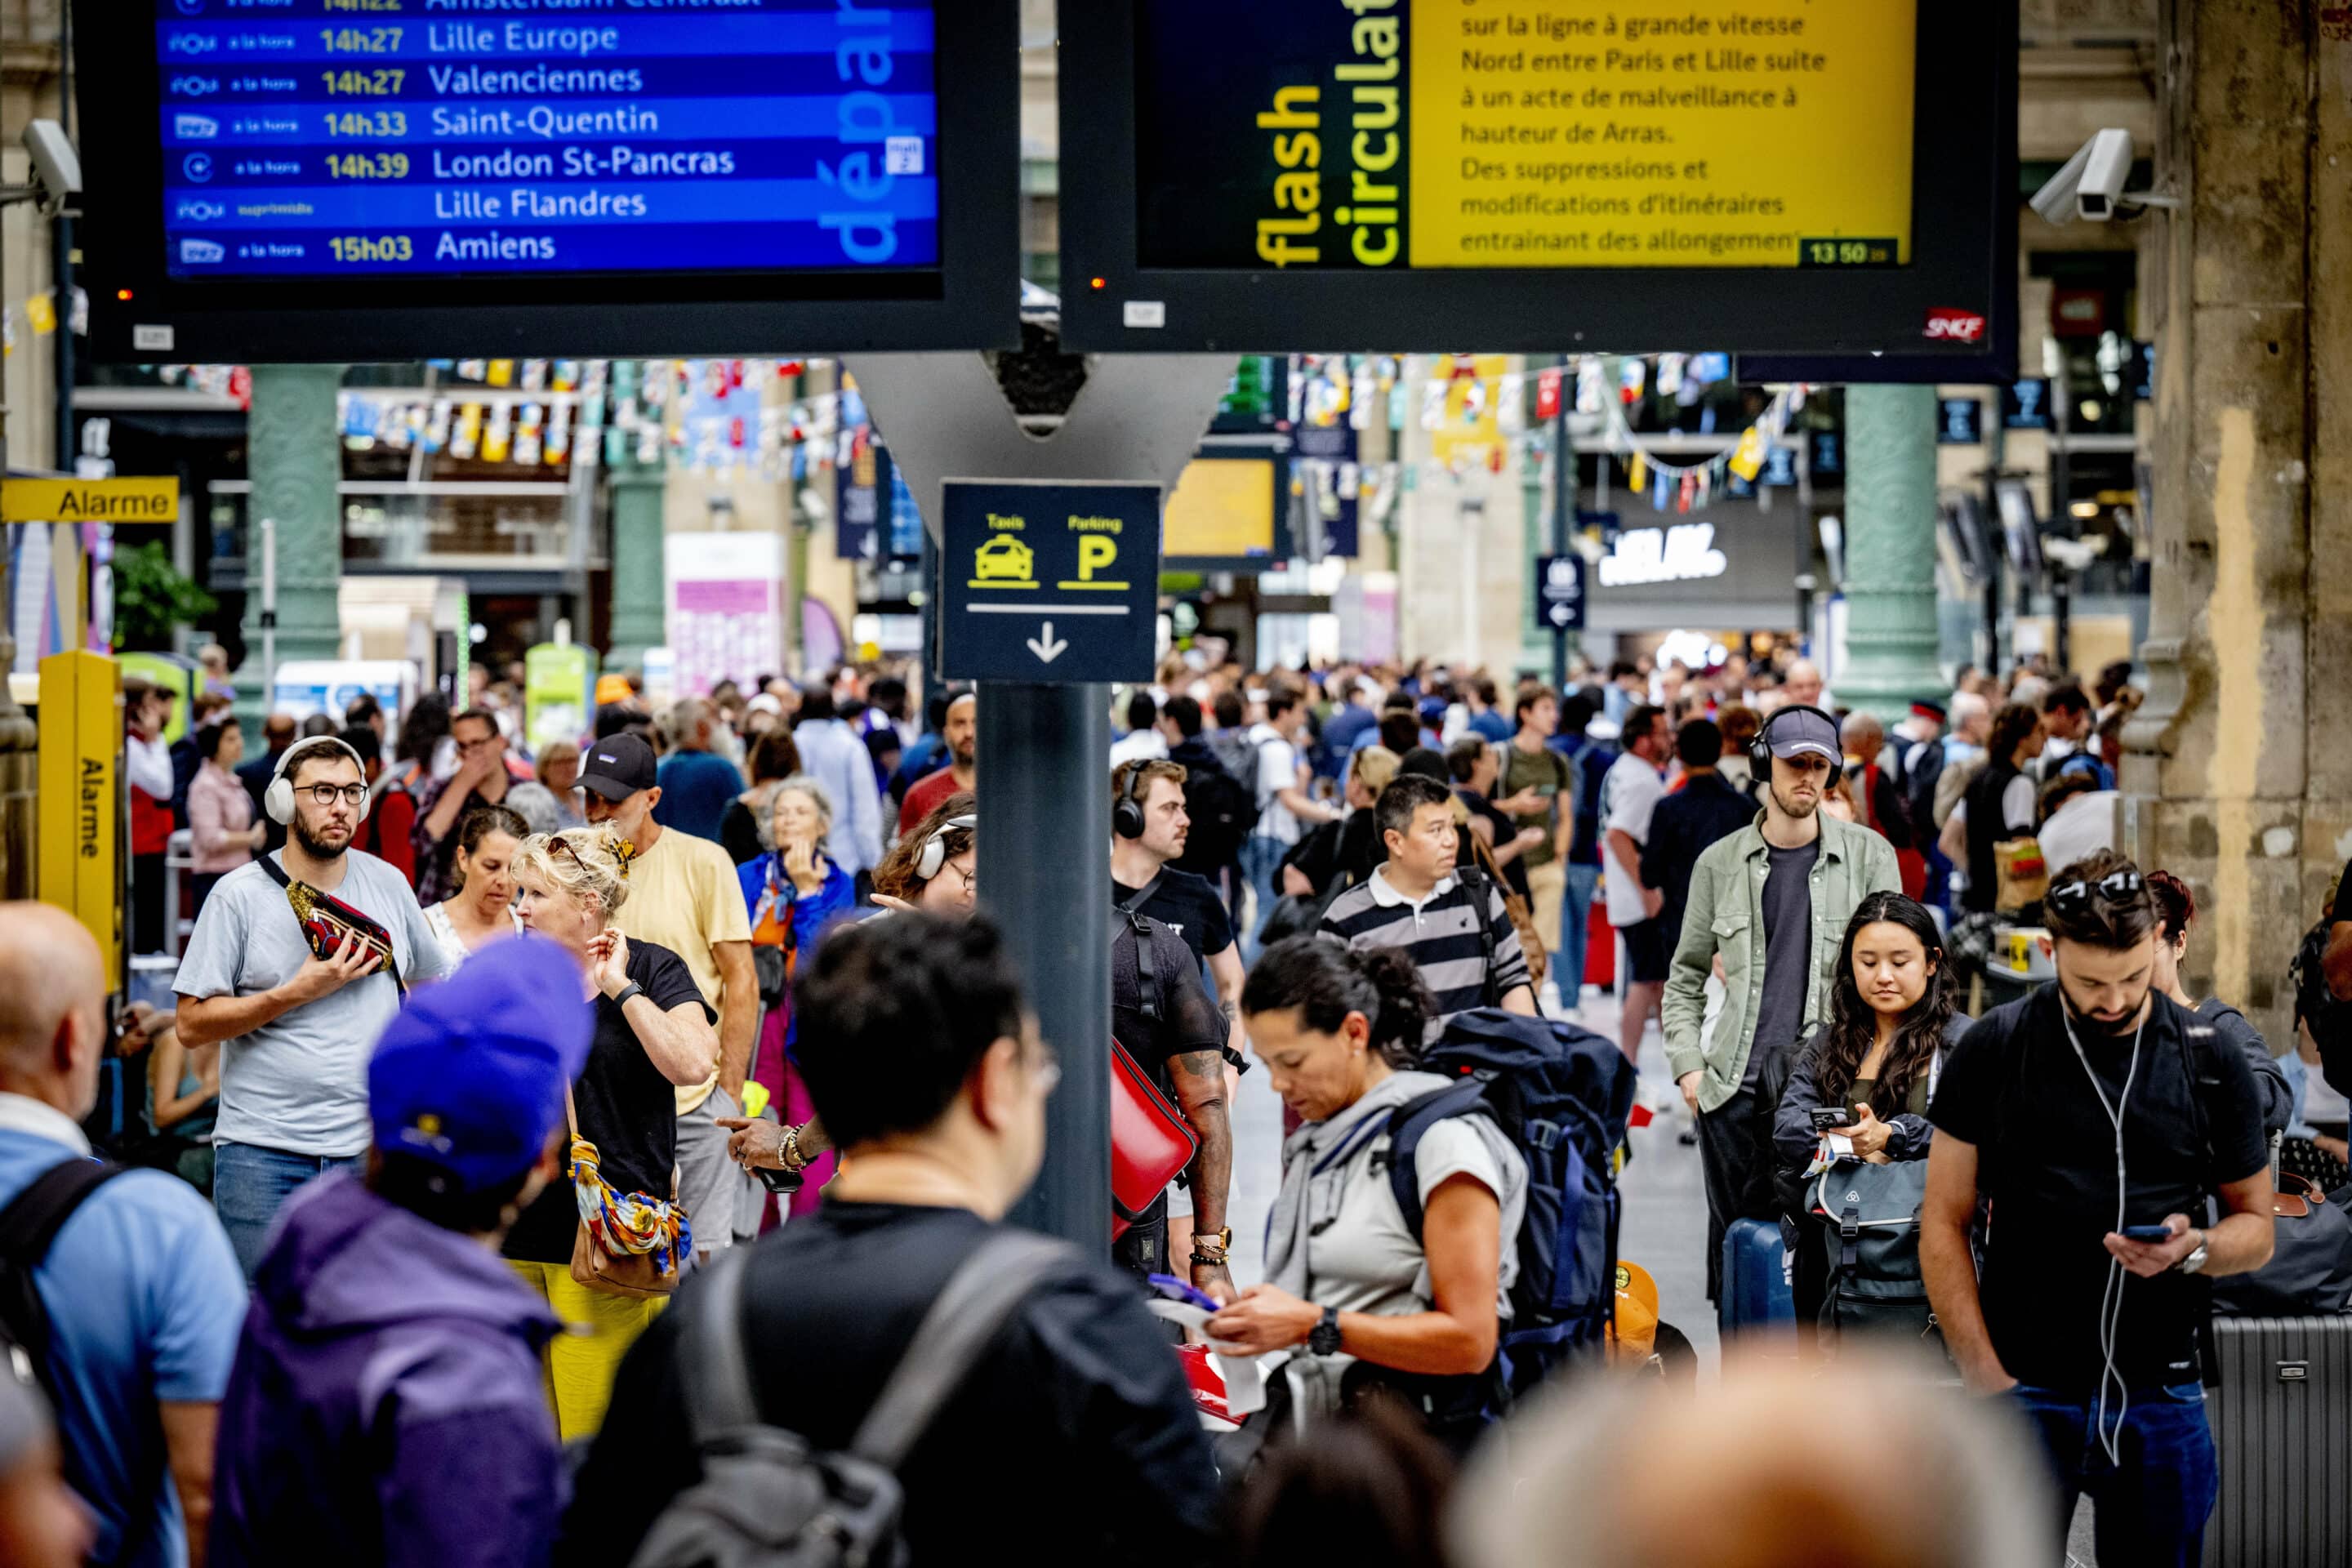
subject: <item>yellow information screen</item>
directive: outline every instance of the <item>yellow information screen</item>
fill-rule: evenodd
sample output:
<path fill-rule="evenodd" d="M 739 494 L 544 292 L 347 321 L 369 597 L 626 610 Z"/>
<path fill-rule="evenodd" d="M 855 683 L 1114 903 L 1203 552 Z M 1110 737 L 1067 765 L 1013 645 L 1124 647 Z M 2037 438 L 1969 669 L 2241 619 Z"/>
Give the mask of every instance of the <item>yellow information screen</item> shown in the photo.
<path fill-rule="evenodd" d="M 1912 263 L 1917 0 L 1186 0 L 1144 6 L 1137 50 L 1138 255 L 1143 266 L 1375 271 L 1416 268 L 1899 268 Z"/>
<path fill-rule="evenodd" d="M 1196 458 L 1186 465 L 1163 510 L 1162 555 L 1171 558 L 1233 558 L 1270 556 L 1276 540 L 1276 465 L 1268 458 Z"/>
<path fill-rule="evenodd" d="M 1424 0 L 1411 6 L 1412 267 L 1899 265 L 1909 258 L 1916 0 L 1488 0 L 1476 5 Z"/>

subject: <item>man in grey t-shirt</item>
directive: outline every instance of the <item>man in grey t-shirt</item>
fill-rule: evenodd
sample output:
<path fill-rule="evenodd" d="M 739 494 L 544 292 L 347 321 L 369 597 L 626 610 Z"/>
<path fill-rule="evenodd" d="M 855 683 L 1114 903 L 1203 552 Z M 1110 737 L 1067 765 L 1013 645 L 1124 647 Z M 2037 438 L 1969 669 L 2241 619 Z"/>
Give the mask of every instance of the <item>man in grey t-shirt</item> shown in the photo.
<path fill-rule="evenodd" d="M 389 932 L 392 964 L 350 938 L 326 959 L 315 955 L 286 890 L 260 861 L 241 868 L 221 879 L 199 917 L 175 981 L 180 1038 L 189 1047 L 222 1043 L 214 1200 L 217 1215 L 248 1278 L 258 1264 L 271 1221 L 293 1191 L 330 1169 L 355 1165 L 371 1143 L 365 1068 L 375 1040 L 401 1006 L 401 986 L 441 975 L 448 966 L 404 879 L 381 859 L 348 847 L 365 812 L 367 790 L 357 754 L 338 739 L 316 738 L 288 749 L 265 804 L 289 830 L 285 848 L 269 858 L 287 878 L 350 905 Z"/>

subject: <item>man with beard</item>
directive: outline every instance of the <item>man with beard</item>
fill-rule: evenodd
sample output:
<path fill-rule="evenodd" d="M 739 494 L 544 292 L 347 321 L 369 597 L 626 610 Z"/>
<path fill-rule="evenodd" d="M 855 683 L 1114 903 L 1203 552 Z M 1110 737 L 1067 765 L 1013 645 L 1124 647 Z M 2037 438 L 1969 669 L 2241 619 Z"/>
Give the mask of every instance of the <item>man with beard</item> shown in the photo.
<path fill-rule="evenodd" d="M 268 815 L 289 832 L 284 849 L 228 873 L 216 886 L 197 920 L 175 981 L 180 1040 L 188 1050 L 222 1042 L 214 1204 L 245 1273 L 251 1277 L 271 1222 L 296 1189 L 332 1169 L 355 1169 L 372 1140 L 365 1073 L 370 1047 L 398 1011 L 405 986 L 441 975 L 447 964 L 404 879 L 383 860 L 349 847 L 367 811 L 368 789 L 358 754 L 339 738 L 299 741 L 285 752 L 263 799 Z"/>
<path fill-rule="evenodd" d="M 903 835 L 925 820 L 940 803 L 954 794 L 976 790 L 976 696 L 969 691 L 956 696 L 948 706 L 942 731 L 950 764 L 920 780 L 908 789 L 899 813 L 898 830 Z"/>
<path fill-rule="evenodd" d="M 2158 908 L 2136 865 L 2101 850 L 2059 871 L 2044 900 L 2057 980 L 1979 1020 L 1948 1055 L 1928 1116 L 1936 1130 L 1919 1229 L 1923 1273 L 1945 1345 L 1970 1388 L 2006 1399 L 2032 1423 L 2059 1488 L 2049 1535 L 2053 1561 L 2080 1495 L 2093 1498 L 2098 1563 L 2196 1564 L 2219 1487 L 2214 1443 L 2206 1419 L 2198 1336 L 2210 1308 L 2206 1278 L 2258 1269 L 2273 1251 L 2273 1201 L 2261 1097 L 2246 1059 L 2198 1015 L 2157 990 Z M 1985 1201 L 1998 1217 L 1983 1237 L 1981 1284 L 1971 1249 L 1970 1230 Z M 2207 1194 L 2218 1194 L 2221 1218 L 2208 1226 Z"/>
<path fill-rule="evenodd" d="M 1783 707 L 1768 718 L 1749 755 L 1757 777 L 1769 779 L 1763 810 L 1753 824 L 1707 847 L 1695 865 L 1662 1007 L 1667 1064 L 1696 1121 L 1709 1213 L 1707 1260 L 1710 1300 L 1718 1295 L 1722 1235 L 1735 1218 L 1775 1216 L 1749 1193 L 1769 1193 L 1769 1139 L 1759 1140 L 1757 1120 L 1776 1100 L 1793 1048 L 1831 1010 L 1839 943 L 1856 906 L 1872 891 L 1900 891 L 1893 847 L 1879 834 L 1823 815 L 1818 807 L 1842 756 L 1838 727 L 1826 712 L 1809 707 Z M 1724 1002 L 1713 1031 L 1702 1037 L 1710 977 L 1720 957 Z"/>

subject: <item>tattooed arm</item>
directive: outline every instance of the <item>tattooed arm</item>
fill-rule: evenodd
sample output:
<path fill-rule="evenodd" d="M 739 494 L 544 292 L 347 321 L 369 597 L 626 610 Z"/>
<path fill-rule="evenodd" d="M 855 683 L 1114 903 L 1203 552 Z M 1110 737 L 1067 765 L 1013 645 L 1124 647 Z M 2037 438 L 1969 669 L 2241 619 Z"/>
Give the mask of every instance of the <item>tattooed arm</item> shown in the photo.
<path fill-rule="evenodd" d="M 1177 1102 L 1198 1136 L 1200 1147 L 1191 1170 L 1195 1237 L 1213 1237 L 1225 1227 L 1232 1161 L 1232 1146 L 1223 1059 L 1219 1050 L 1210 1049 L 1181 1053 L 1169 1059 Z M 1192 1263 L 1189 1273 L 1196 1288 L 1222 1297 L 1232 1294 L 1231 1276 L 1223 1264 Z"/>

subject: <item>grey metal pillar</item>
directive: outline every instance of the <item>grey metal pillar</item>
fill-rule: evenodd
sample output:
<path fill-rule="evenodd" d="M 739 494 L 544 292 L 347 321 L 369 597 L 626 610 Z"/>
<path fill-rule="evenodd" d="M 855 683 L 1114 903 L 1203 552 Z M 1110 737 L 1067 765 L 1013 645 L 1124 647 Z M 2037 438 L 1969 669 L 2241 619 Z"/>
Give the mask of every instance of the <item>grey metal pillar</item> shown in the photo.
<path fill-rule="evenodd" d="M 1100 1253 L 1109 1247 L 1110 904 L 1109 900 L 1108 690 L 1105 685 L 986 685 L 979 692 L 980 900 L 1013 948 L 1043 1032 L 1061 1057 L 1062 1084 L 1048 1106 L 1045 1163 L 1013 1220 Z M 978 353 L 859 354 L 850 365 L 935 540 L 940 524 L 941 486 L 946 479 L 1144 479 L 1171 488 L 1208 426 L 1234 367 L 1230 355 L 1093 356 L 1087 381 L 1051 439 L 1034 439 L 1020 430 L 988 364 Z"/>
<path fill-rule="evenodd" d="M 1108 849 L 1110 835 L 1108 777 L 1109 688 L 1099 684 L 1048 686 L 990 683 L 979 690 L 978 767 L 986 783 L 982 830 L 977 835 L 981 905 L 1005 931 L 1043 1035 L 1064 1062 L 1063 1083 L 1047 1105 L 1046 1168 L 1011 1216 L 1013 1222 L 1045 1233 L 1107 1245 L 1112 1223 L 1108 1184 L 1108 1076 L 1105 1070 L 1075 1070 L 1081 1063 L 1108 1062 L 1108 1026 L 1111 1006 Z"/>
<path fill-rule="evenodd" d="M 1835 682 L 1838 698 L 1851 707 L 1871 712 L 1890 724 L 1905 715 L 1911 700 L 1940 689 L 1937 655 L 1935 389 L 1931 386 L 1853 385 L 1845 391 L 1847 448 L 1847 666 Z"/>

